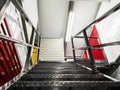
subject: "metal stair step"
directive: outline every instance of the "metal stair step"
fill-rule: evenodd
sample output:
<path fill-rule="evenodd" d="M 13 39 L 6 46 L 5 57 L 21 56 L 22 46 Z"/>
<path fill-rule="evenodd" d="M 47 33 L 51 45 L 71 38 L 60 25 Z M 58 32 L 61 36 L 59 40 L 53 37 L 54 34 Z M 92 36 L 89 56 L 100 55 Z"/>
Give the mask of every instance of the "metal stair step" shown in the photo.
<path fill-rule="evenodd" d="M 107 80 L 105 81 L 109 80 L 107 79 L 102 75 L 96 74 L 27 74 L 23 76 L 19 81 L 38 81 L 53 80 L 65 80 L 74 81 L 74 80 L 78 81 L 82 81 L 82 80 L 86 81 L 90 81 L 97 80 L 95 81 L 99 80 L 100 81 L 105 80 L 103 81 Z"/>
<path fill-rule="evenodd" d="M 39 62 L 37 66 L 35 67 L 37 67 L 41 66 L 39 67 L 44 66 L 59 66 L 57 67 L 61 66 L 65 66 L 68 67 L 69 66 L 73 67 L 74 66 L 78 67 L 79 66 L 80 67 L 78 64 L 84 65 L 90 67 L 91 67 L 90 62 L 89 60 L 77 60 L 75 64 L 75 62 Z"/>
<path fill-rule="evenodd" d="M 48 70 L 46 69 L 53 70 L 87 70 L 85 68 L 79 67 L 50 67 L 46 66 L 44 67 L 37 67 L 30 69 L 33 70 L 46 70 L 44 69 Z"/>
<path fill-rule="evenodd" d="M 38 65 L 35 67 L 45 67 L 43 66 L 50 67 L 78 67 L 80 66 L 72 65 L 64 65 L 60 64 L 58 65 L 54 64 L 50 64 L 48 65 Z"/>
<path fill-rule="evenodd" d="M 45 65 L 38 65 L 35 67 L 44 67 L 42 66 L 51 67 L 79 67 L 75 65 L 69 65 L 57 64 L 59 65 L 55 64 L 47 64 L 49 65 L 43 64 Z"/>
<path fill-rule="evenodd" d="M 33 74 L 31 73 L 36 74 L 54 74 L 52 73 L 57 74 L 82 74 L 80 73 L 87 74 L 92 73 L 92 71 L 86 70 L 51 70 L 47 69 L 49 70 L 44 69 L 46 70 L 42 70 L 36 69 L 38 70 L 31 70 L 27 73 L 29 73 Z"/>
<path fill-rule="evenodd" d="M 120 86 L 120 82 L 108 81 L 19 81 L 17 82 L 10 87 L 111 87 Z"/>
<path fill-rule="evenodd" d="M 16 87 L 12 87 L 9 89 L 7 90 L 93 90 L 93 87 L 18 87 L 20 88 Z M 106 87 L 97 87 L 94 89 L 99 90 L 106 90 Z M 117 90 L 119 90 L 118 88 Z"/>
<path fill-rule="evenodd" d="M 47 62 L 42 61 L 37 64 L 40 65 L 38 64 L 42 65 L 47 64 L 47 65 L 52 64 L 56 64 L 59 65 L 57 64 L 69 65 L 74 65 L 72 64 L 76 65 L 76 63 L 72 62 L 49 62 L 45 61 Z"/>

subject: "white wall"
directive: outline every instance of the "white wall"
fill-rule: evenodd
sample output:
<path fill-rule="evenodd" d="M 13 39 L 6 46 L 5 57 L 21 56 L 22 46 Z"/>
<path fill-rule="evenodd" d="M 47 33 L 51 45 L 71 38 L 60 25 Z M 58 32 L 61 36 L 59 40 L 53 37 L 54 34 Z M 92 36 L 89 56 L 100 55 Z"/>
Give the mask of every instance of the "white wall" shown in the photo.
<path fill-rule="evenodd" d="M 32 22 L 35 27 L 37 27 L 38 19 L 38 11 L 37 4 L 37 0 L 23 0 L 23 2 L 22 2 L 24 10 Z"/>
<path fill-rule="evenodd" d="M 120 34 L 120 10 L 111 15 L 109 17 L 97 24 L 97 29 L 102 43 L 105 43 L 115 41 L 120 41 L 120 36 L 119 38 Z M 109 63 L 115 61 L 116 59 L 120 54 L 120 46 L 111 46 L 109 47 L 105 47 L 104 49 Z M 102 3 L 100 7 L 100 9 L 97 16 L 98 17 L 100 16 L 113 7 L 118 3 L 120 3 L 120 0 L 111 0 L 111 2 L 107 3 Z"/>
<path fill-rule="evenodd" d="M 73 13 L 75 14 L 73 23 L 72 28 L 72 34 L 70 35 L 74 35 L 84 28 L 86 26 L 92 22 L 96 16 L 97 11 L 98 9 L 99 3 L 97 2 L 81 1 L 75 1 Z"/>
<path fill-rule="evenodd" d="M 68 0 L 38 0 L 39 8 L 39 18 L 40 22 L 39 20 L 40 25 L 38 26 L 40 26 L 41 34 L 43 37 L 57 38 L 62 37 L 63 32 L 65 29 L 65 25 L 67 14 L 68 7 L 69 3 Z"/>
<path fill-rule="evenodd" d="M 99 5 L 99 3 L 97 2 L 85 1 L 81 1 L 77 0 L 79 1 L 76 0 L 74 4 L 74 10 L 73 8 L 74 18 L 72 26 L 72 29 L 71 36 L 73 36 L 84 28 L 85 28 L 85 26 L 89 25 L 93 20 L 94 22 L 94 20 L 96 16 Z M 72 56 L 72 54 L 71 43 L 69 42 L 67 42 L 67 48 L 66 52 L 67 56 Z M 80 39 L 76 39 L 78 40 L 75 40 L 76 46 L 79 47 L 84 45 L 85 41 Z M 76 52 L 78 56 L 79 55 L 80 56 L 82 52 L 82 50 L 81 52 L 80 50 Z"/>
<path fill-rule="evenodd" d="M 25 12 L 29 18 L 36 29 L 37 29 L 38 19 L 38 13 L 37 0 L 23 0 L 22 2 L 23 8 Z M 27 29 L 28 35 L 28 39 L 30 40 L 31 33 L 32 31 L 32 27 L 26 22 Z"/>

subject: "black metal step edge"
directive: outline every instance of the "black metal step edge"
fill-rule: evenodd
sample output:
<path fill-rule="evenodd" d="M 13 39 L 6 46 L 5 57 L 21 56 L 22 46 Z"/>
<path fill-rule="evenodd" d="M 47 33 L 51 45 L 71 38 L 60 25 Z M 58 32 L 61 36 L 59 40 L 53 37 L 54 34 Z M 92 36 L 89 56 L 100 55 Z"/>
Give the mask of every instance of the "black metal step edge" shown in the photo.
<path fill-rule="evenodd" d="M 85 78 L 89 79 L 90 78 L 101 79 L 106 78 L 102 75 L 96 74 L 26 74 L 21 78 L 83 78 L 87 79 Z"/>
<path fill-rule="evenodd" d="M 57 80 L 62 81 L 60 80 L 65 81 L 82 81 L 80 80 L 89 81 L 99 81 L 97 80 L 101 81 L 105 80 L 103 81 L 110 81 L 110 80 L 101 75 L 97 75 L 93 74 L 94 75 L 90 74 L 86 75 L 88 74 L 27 74 L 25 75 L 20 79 L 18 80 L 21 81 L 30 81 L 28 80 L 32 81 L 30 80 L 37 81 L 44 81 L 48 80 L 46 81 L 53 80 Z"/>
<path fill-rule="evenodd" d="M 44 68 L 42 67 L 40 68 L 33 68 L 30 70 L 53 70 L 51 71 L 56 70 L 69 70 L 67 71 L 72 70 L 78 70 L 76 71 L 81 70 L 79 71 L 84 70 L 86 71 L 88 69 L 84 68 L 77 68 L 65 67 L 47 67 L 49 68 L 45 67 Z"/>
<path fill-rule="evenodd" d="M 108 81 L 19 81 L 17 82 L 10 87 L 113 87 L 120 86 L 120 82 Z"/>
<path fill-rule="evenodd" d="M 29 74 L 91 74 L 92 72 L 93 71 L 89 71 L 85 70 L 86 71 L 82 70 L 81 71 L 79 70 L 75 71 L 77 70 L 68 70 L 70 71 L 66 70 L 32 70 L 27 73 Z"/>

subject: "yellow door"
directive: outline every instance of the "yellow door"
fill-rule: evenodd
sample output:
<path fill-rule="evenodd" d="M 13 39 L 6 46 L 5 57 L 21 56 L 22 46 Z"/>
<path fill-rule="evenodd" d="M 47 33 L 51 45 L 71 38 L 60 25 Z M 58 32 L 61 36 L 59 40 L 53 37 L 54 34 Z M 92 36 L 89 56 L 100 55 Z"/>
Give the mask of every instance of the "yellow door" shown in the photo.
<path fill-rule="evenodd" d="M 32 65 L 35 65 L 37 60 L 37 50 L 38 49 L 34 48 L 32 54 Z"/>

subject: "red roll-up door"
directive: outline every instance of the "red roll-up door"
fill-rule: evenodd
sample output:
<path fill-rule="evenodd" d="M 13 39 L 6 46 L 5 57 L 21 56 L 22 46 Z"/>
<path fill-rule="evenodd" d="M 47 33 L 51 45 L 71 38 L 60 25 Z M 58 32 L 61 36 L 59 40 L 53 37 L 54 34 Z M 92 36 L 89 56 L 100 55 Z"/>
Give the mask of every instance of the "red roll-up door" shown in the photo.
<path fill-rule="evenodd" d="M 2 86 L 3 85 L 3 81 L 1 79 L 2 77 L 0 75 L 0 86 Z"/>
<path fill-rule="evenodd" d="M 17 68 L 19 74 L 21 70 L 21 65 L 16 51 L 15 47 L 13 43 L 10 43 L 10 44 L 12 51 L 15 61 Z M 11 31 L 6 18 L 4 18 L 4 22 L 7 30 L 8 31 L 3 34 L 7 35 L 8 33 L 8 37 L 10 37 L 14 38 L 12 34 L 11 35 Z"/>
<path fill-rule="evenodd" d="M 2 81 L 1 80 L 1 85 L 5 83 L 9 80 L 8 78 L 1 65 L 0 66 L 0 78 Z"/>
<path fill-rule="evenodd" d="M 9 78 L 9 80 L 12 79 L 13 75 L 12 74 L 12 70 L 10 70 L 10 67 L 9 69 L 8 64 L 3 56 L 1 52 L 0 53 L 0 64 L 3 68 L 5 72 Z"/>
<path fill-rule="evenodd" d="M 15 77 L 18 73 L 15 67 L 16 67 L 14 59 L 12 59 L 12 56 L 13 56 L 12 52 L 11 52 L 10 42 L 7 42 L 7 41 L 2 41 L 4 43 L 2 44 L 3 46 L 2 47 L 4 47 L 4 49 L 1 50 L 5 52 L 3 52 L 3 55 L 5 55 L 9 59 L 9 63 L 8 66 L 10 66 L 12 68 L 12 72 Z M 5 29 L 2 23 L 1 26 L 3 32 L 2 34 L 5 33 Z M 10 53 L 9 53 L 10 52 Z M 12 55 L 11 54 L 12 54 Z"/>
<path fill-rule="evenodd" d="M 15 48 L 14 43 L 2 40 L 0 40 L 0 86 L 1 86 L 13 78 L 21 72 L 21 67 L 19 59 Z M 12 37 L 13 39 L 11 32 L 10 27 L 9 29 L 9 24 L 8 24 L 6 19 L 4 18 L 5 19 L 1 22 L 0 27 L 0 34 L 5 35 L 8 37 Z"/>
<path fill-rule="evenodd" d="M 5 46 L 6 46 L 8 45 L 4 45 L 1 39 L 0 42 L 0 49 L 2 57 L 4 57 L 4 62 L 5 60 L 8 67 L 8 68 L 11 72 L 11 74 L 13 74 L 14 77 L 16 74 L 15 70 L 14 70 L 13 66 L 9 57 L 6 49 L 5 50 Z M 8 73 L 6 74 L 10 75 L 10 73 Z M 5 66 L 4 65 L 4 67 L 5 67 Z"/>

